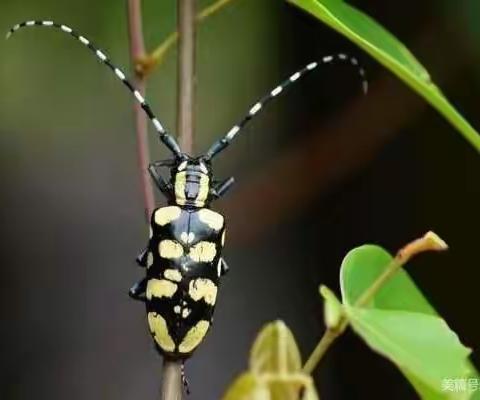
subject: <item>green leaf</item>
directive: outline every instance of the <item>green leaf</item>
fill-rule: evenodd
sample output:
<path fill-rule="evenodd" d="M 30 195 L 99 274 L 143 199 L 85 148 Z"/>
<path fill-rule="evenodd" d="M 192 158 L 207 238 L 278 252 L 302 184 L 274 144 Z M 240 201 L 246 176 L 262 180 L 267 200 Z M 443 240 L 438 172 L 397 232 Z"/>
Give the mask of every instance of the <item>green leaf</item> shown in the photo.
<path fill-rule="evenodd" d="M 250 369 L 255 373 L 294 373 L 300 371 L 302 362 L 299 350 L 293 335 L 287 326 L 281 321 L 275 321 L 265 326 L 258 335 L 252 347 L 250 357 Z"/>
<path fill-rule="evenodd" d="M 236 379 L 222 399 L 225 400 L 318 400 L 319 398 L 311 377 L 302 373 L 290 374 L 256 374 L 252 372 L 246 372 Z M 302 397 L 299 396 L 303 393 Z"/>
<path fill-rule="evenodd" d="M 443 390 L 442 384 L 446 378 L 467 378 L 472 372 L 465 362 L 471 350 L 463 346 L 456 335 L 441 318 L 432 315 L 403 311 L 399 311 L 346 307 L 346 311 L 353 329 L 365 340 L 370 347 L 395 363 L 408 377 L 414 379 L 416 390 L 421 390 L 422 398 L 435 399 L 433 398 L 469 399 L 469 392 L 447 392 Z"/>
<path fill-rule="evenodd" d="M 296 400 L 301 398 L 300 395 L 306 386 L 311 388 L 308 394 L 312 399 L 316 392 L 314 386 L 313 388 L 312 380 L 309 376 L 301 374 L 290 374 L 283 376 L 278 375 L 278 376 L 268 379 L 268 387 L 271 399 L 274 400 Z M 305 399 L 305 394 L 304 396 L 300 399 Z"/>
<path fill-rule="evenodd" d="M 308 12 L 349 39 L 367 52 L 400 78 L 423 97 L 445 117 L 464 137 L 476 150 L 480 152 L 480 136 L 475 130 L 456 110 L 431 80 L 429 74 L 406 47 L 390 33 L 370 17 L 341 0 L 286 0 Z"/>
<path fill-rule="evenodd" d="M 435 400 L 444 400 L 448 393 L 442 392 L 443 393 L 436 392 L 432 390 L 428 386 L 424 384 L 416 378 L 413 374 L 409 373 L 402 369 L 403 374 L 405 375 L 417 392 L 417 393 L 421 394 L 422 399 Z"/>
<path fill-rule="evenodd" d="M 268 386 L 262 379 L 251 373 L 247 372 L 238 377 L 235 381 L 229 388 L 226 393 L 222 398 L 224 400 L 272 400 L 269 391 Z"/>
<path fill-rule="evenodd" d="M 307 400 L 305 399 L 317 400 L 318 396 L 311 377 L 305 374 L 297 373 L 298 374 L 278 375 L 268 378 L 268 386 L 272 400 Z M 299 396 L 303 393 L 302 397 Z"/>
<path fill-rule="evenodd" d="M 312 380 L 311 379 L 310 383 L 305 386 L 304 392 L 303 396 L 301 400 L 319 400 L 319 397 L 315 387 Z"/>
<path fill-rule="evenodd" d="M 224 400 L 318 400 L 319 398 L 311 377 L 302 373 L 272 374 L 258 374 L 251 372 L 244 373 L 238 378 L 237 378 L 222 398 Z M 303 396 L 299 397 L 302 392 Z"/>
<path fill-rule="evenodd" d="M 474 391 L 470 399 L 473 400 L 480 400 L 480 389 L 479 391 L 478 389 Z M 477 379 L 477 382 L 480 382 L 480 378 L 477 373 L 477 375 L 474 376 L 474 379 Z"/>
<path fill-rule="evenodd" d="M 352 307 L 363 292 L 382 274 L 394 258 L 381 247 L 373 245 L 364 245 L 350 251 L 342 262 L 340 274 L 340 281 L 343 303 Z M 425 297 L 405 270 L 401 268 L 376 294 L 366 308 L 374 308 L 379 310 L 404 311 L 415 313 L 422 316 L 438 317 L 438 314 Z M 444 399 L 446 395 L 435 390 L 417 378 L 415 374 L 400 365 L 401 371 L 412 384 L 422 398 L 431 400 Z M 462 360 L 464 369 L 475 371 L 473 367 L 466 357 Z M 458 378 L 458 376 L 446 376 L 443 378 Z M 415 327 L 413 332 L 417 332 L 419 328 Z M 439 348 L 438 352 L 443 351 Z"/>
<path fill-rule="evenodd" d="M 343 303 L 347 305 L 353 305 L 364 291 L 372 285 L 393 259 L 391 255 L 381 247 L 374 245 L 364 245 L 350 251 L 344 259 L 341 266 L 340 277 L 340 283 Z M 437 315 L 437 313 L 404 269 L 400 269 L 376 294 L 368 306 L 383 309 L 400 310 L 418 312 L 433 315 Z"/>
<path fill-rule="evenodd" d="M 293 335 L 286 325 L 281 321 L 275 321 L 266 325 L 260 332 L 255 340 L 251 350 L 249 371 L 241 375 L 228 390 L 222 400 L 318 400 L 318 396 L 311 377 L 301 372 L 301 360 L 299 351 Z"/>

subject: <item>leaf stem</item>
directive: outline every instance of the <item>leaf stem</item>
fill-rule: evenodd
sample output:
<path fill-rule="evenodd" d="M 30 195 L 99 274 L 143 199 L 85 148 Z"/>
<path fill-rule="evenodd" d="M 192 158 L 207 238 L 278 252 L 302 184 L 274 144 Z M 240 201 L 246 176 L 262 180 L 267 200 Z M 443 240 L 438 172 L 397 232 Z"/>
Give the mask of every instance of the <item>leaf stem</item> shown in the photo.
<path fill-rule="evenodd" d="M 148 220 L 155 206 L 155 201 L 153 189 L 147 169 L 150 160 L 147 121 L 146 117 L 138 102 L 134 101 L 135 126 L 137 147 L 137 161 L 146 219 Z M 134 64 L 137 59 L 144 56 L 145 52 L 142 25 L 142 16 L 140 0 L 128 0 L 128 21 L 130 48 L 130 55 L 131 63 Z M 137 90 L 145 97 L 146 85 L 145 76 L 135 73 L 134 84 Z"/>
<path fill-rule="evenodd" d="M 362 295 L 358 298 L 352 307 L 363 307 L 369 303 L 378 292 L 398 271 L 405 264 L 414 256 L 425 251 L 440 251 L 448 249 L 447 244 L 438 236 L 434 233 L 430 231 L 422 237 L 411 242 L 402 248 L 388 265 L 384 271 Z M 311 374 L 335 340 L 343 333 L 348 326 L 349 322 L 345 314 L 342 314 L 335 327 L 328 327 L 312 353 L 303 367 L 303 373 Z"/>
<path fill-rule="evenodd" d="M 343 330 L 330 328 L 327 328 L 324 333 L 317 345 L 309 357 L 303 368 L 303 372 L 307 374 L 311 374 L 332 344 L 341 333 L 343 333 L 344 327 Z M 346 320 L 344 316 L 342 316 L 340 322 L 342 326 L 345 325 Z"/>

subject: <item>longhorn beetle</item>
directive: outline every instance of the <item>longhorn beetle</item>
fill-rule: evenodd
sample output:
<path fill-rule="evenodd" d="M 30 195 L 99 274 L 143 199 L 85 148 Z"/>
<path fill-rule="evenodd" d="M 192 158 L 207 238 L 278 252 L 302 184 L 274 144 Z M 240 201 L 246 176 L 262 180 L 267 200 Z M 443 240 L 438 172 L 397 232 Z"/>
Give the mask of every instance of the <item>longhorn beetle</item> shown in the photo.
<path fill-rule="evenodd" d="M 357 68 L 365 94 L 368 86 L 364 72 L 355 58 L 342 54 L 324 56 L 320 61 L 310 63 L 277 86 L 252 106 L 246 115 L 221 138 L 212 144 L 205 154 L 196 157 L 183 153 L 176 141 L 164 128 L 140 93 L 133 86 L 122 71 L 112 63 L 104 52 L 92 45 L 90 41 L 67 26 L 49 21 L 28 21 L 14 26 L 7 34 L 7 38 L 22 27 L 39 26 L 55 28 L 72 36 L 92 51 L 101 62 L 108 66 L 133 94 L 152 123 L 160 139 L 172 154 L 172 158 L 155 162 L 149 165 L 149 172 L 159 190 L 166 198 L 168 205 L 156 209 L 151 216 L 150 237 L 147 246 L 136 259 L 140 267 L 146 267 L 146 276 L 132 287 L 129 292 L 132 298 L 145 302 L 149 328 L 157 349 L 163 356 L 184 362 L 193 352 L 201 342 L 210 328 L 220 279 L 229 269 L 222 255 L 225 238 L 225 226 L 224 217 L 210 208 L 211 203 L 226 194 L 234 182 L 233 176 L 220 182 L 212 174 L 212 159 L 228 146 L 248 122 L 264 108 L 267 103 L 284 92 L 287 87 L 321 65 L 337 61 L 346 62 Z M 170 179 L 164 179 L 158 170 L 163 167 L 170 169 Z"/>

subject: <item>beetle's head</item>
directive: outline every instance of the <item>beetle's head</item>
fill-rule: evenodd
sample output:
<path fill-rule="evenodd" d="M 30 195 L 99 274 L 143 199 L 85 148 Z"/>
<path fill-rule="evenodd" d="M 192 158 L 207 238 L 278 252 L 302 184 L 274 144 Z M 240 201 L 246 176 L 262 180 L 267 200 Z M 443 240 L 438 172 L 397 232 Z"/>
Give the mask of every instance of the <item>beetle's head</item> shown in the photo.
<path fill-rule="evenodd" d="M 197 158 L 192 158 L 188 157 L 181 160 L 172 168 L 172 182 L 174 187 L 175 203 L 181 206 L 188 206 L 201 208 L 208 204 L 210 199 L 211 168 L 209 163 L 205 162 L 201 157 Z"/>

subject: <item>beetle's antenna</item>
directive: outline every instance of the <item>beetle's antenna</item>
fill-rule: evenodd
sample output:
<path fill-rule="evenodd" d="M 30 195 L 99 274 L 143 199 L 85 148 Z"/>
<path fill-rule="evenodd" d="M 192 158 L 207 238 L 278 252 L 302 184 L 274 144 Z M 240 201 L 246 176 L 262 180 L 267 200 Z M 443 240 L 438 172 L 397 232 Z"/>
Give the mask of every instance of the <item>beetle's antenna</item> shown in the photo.
<path fill-rule="evenodd" d="M 165 129 L 156 117 L 148 104 L 139 91 L 135 89 L 131 82 L 127 79 L 124 73 L 112 63 L 104 52 L 92 45 L 90 41 L 66 25 L 58 24 L 52 21 L 26 21 L 12 27 L 8 32 L 6 36 L 7 39 L 18 30 L 24 27 L 41 26 L 55 28 L 69 34 L 91 50 L 101 62 L 108 66 L 130 91 L 139 103 L 144 111 L 150 119 L 159 135 L 160 139 L 178 159 L 183 155 L 182 154 L 180 148 L 176 141 Z"/>
<path fill-rule="evenodd" d="M 311 63 L 302 69 L 296 72 L 277 86 L 269 93 L 252 106 L 246 116 L 241 119 L 240 122 L 233 126 L 224 137 L 216 141 L 205 154 L 204 159 L 208 161 L 225 149 L 241 130 L 259 111 L 263 109 L 266 104 L 279 95 L 288 87 L 310 72 L 314 70 L 320 65 L 325 64 L 329 64 L 335 61 L 346 62 L 357 68 L 362 84 L 363 92 L 366 94 L 368 90 L 368 82 L 365 75 L 365 70 L 359 64 L 356 58 L 340 53 L 340 54 L 324 56 L 320 61 Z"/>

